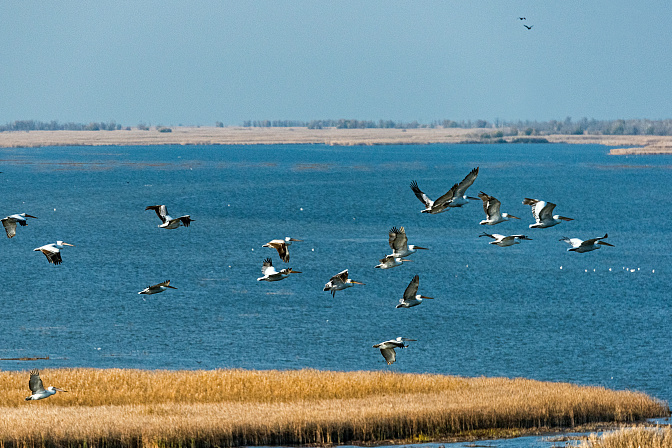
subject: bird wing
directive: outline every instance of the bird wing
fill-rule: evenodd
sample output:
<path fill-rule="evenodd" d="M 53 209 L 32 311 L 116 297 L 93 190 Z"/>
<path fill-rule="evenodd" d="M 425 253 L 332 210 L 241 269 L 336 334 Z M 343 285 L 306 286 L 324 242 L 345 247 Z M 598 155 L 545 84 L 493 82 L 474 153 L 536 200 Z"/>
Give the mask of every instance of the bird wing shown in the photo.
<path fill-rule="evenodd" d="M 163 286 L 165 287 L 170 285 L 170 280 L 166 280 L 166 281 L 160 283 L 152 286 L 149 288 L 158 288 Z"/>
<path fill-rule="evenodd" d="M 271 242 L 267 243 L 266 247 L 270 247 L 276 249 L 280 257 L 284 262 L 288 262 L 290 258 L 287 245 L 285 241 L 281 240 L 272 240 Z"/>
<path fill-rule="evenodd" d="M 483 202 L 483 206 L 485 214 L 488 219 L 495 219 L 501 216 L 500 210 L 501 202 L 497 199 L 482 192 L 477 195 Z"/>
<path fill-rule="evenodd" d="M 454 199 L 455 195 L 455 192 L 458 188 L 458 184 L 454 184 L 451 188 L 450 190 L 440 197 L 434 202 L 434 205 L 439 206 L 445 205 L 447 203 Z"/>
<path fill-rule="evenodd" d="M 550 202 L 538 201 L 536 207 L 537 213 L 539 214 L 539 218 L 543 221 L 550 220 L 548 219 L 553 219 L 553 210 L 555 207 L 554 203 Z"/>
<path fill-rule="evenodd" d="M 489 237 L 493 239 L 497 239 L 497 237 L 495 235 L 486 233 L 487 232 L 484 232 L 478 236 L 480 237 L 484 236 Z"/>
<path fill-rule="evenodd" d="M 416 196 L 426 207 L 426 208 L 430 208 L 434 202 L 421 190 L 420 190 L 416 181 L 412 181 L 410 185 L 411 188 Z"/>
<path fill-rule="evenodd" d="M 155 205 L 153 206 L 148 206 L 147 205 L 146 210 L 154 210 L 161 221 L 165 223 L 167 220 L 167 209 L 165 205 Z"/>
<path fill-rule="evenodd" d="M 388 366 L 389 365 L 393 364 L 396 360 L 396 353 L 392 347 L 388 347 L 390 348 L 380 348 L 380 352 L 387 362 Z"/>
<path fill-rule="evenodd" d="M 13 238 L 16 234 L 16 220 L 8 217 L 1 220 L 6 232 L 8 238 Z"/>
<path fill-rule="evenodd" d="M 605 236 L 596 238 L 594 238 L 584 241 L 579 245 L 583 246 L 590 246 L 594 245 L 597 241 L 599 241 L 608 237 L 608 234 L 605 234 Z"/>
<path fill-rule="evenodd" d="M 473 184 L 477 177 L 479 171 L 479 167 L 475 167 L 458 185 L 458 187 L 454 194 L 455 194 L 455 197 L 461 197 L 465 195 L 467 189 Z"/>
<path fill-rule="evenodd" d="M 50 263 L 57 265 L 62 263 L 62 260 L 59 249 L 54 247 L 49 246 L 47 247 L 40 248 L 40 250 L 46 257 Z"/>
<path fill-rule="evenodd" d="M 176 219 L 178 219 L 182 222 L 183 226 L 188 227 L 189 227 L 190 223 L 195 220 L 190 218 L 190 215 L 184 215 L 180 217 Z"/>
<path fill-rule="evenodd" d="M 419 276 L 415 275 L 407 287 L 403 295 L 403 300 L 405 301 L 409 300 L 414 299 L 417 293 L 419 285 Z"/>
<path fill-rule="evenodd" d="M 268 276 L 273 274 L 277 272 L 273 266 L 272 264 L 272 260 L 269 258 L 265 258 L 262 264 L 262 272 L 264 276 Z"/>
<path fill-rule="evenodd" d="M 347 281 L 348 277 L 348 271 L 347 269 L 343 271 L 342 271 L 331 278 L 330 281 L 331 282 L 335 285 L 335 284 L 344 283 Z"/>
<path fill-rule="evenodd" d="M 407 248 L 407 237 L 403 226 L 398 229 L 394 226 L 389 232 L 389 245 L 393 252 L 398 252 L 403 249 Z"/>
<path fill-rule="evenodd" d="M 46 391 L 43 386 L 43 383 L 39 376 L 39 371 L 35 369 L 30 371 L 29 387 L 33 394 L 42 392 Z"/>

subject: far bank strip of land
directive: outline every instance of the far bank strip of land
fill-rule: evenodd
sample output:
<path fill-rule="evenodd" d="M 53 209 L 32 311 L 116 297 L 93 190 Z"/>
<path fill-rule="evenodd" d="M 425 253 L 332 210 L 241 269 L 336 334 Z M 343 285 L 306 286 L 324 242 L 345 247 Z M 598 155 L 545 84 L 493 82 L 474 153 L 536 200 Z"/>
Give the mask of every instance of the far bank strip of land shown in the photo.
<path fill-rule="evenodd" d="M 611 154 L 672 154 L 672 136 L 562 135 L 522 136 L 500 136 L 497 129 L 481 128 L 353 129 L 341 129 L 331 128 L 319 129 L 297 128 L 221 127 L 173 127 L 169 133 L 155 129 L 143 130 L 138 129 L 107 131 L 12 131 L 0 133 L 0 147 L 10 148 L 56 146 L 115 146 L 178 145 L 243 145 L 320 144 L 337 146 L 372 145 L 407 145 L 450 143 L 526 142 L 547 141 L 551 143 L 596 144 L 621 148 L 611 150 Z"/>

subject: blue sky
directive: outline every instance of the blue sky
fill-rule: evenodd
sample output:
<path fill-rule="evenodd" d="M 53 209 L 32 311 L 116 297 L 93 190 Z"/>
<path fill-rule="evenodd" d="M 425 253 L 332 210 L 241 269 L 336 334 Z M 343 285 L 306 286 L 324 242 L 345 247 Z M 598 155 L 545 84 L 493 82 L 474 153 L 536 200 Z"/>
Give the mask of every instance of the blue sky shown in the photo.
<path fill-rule="evenodd" d="M 262 0 L 228 1 L 163 1 L 75 2 L 3 1 L 0 5 L 0 123 L 23 119 L 87 122 L 116 120 L 120 124 L 213 125 L 217 120 L 231 126 L 253 119 L 385 119 L 427 122 L 440 119 L 541 120 L 572 118 L 672 118 L 672 1 L 449 1 L 304 1 Z"/>

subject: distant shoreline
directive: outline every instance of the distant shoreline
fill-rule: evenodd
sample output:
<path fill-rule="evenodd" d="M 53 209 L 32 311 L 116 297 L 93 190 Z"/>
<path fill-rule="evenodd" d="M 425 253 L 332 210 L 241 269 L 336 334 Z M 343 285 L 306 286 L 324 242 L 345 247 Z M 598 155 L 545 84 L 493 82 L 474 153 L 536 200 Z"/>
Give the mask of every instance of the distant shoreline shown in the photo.
<path fill-rule="evenodd" d="M 595 144 L 618 147 L 609 152 L 615 155 L 644 154 L 672 154 L 672 136 L 608 135 L 552 135 L 530 136 L 497 136 L 497 129 L 483 128 L 352 129 L 338 129 L 334 128 L 314 129 L 291 127 L 264 128 L 260 127 L 173 127 L 171 132 L 161 132 L 155 129 L 145 130 L 138 129 L 107 131 L 9 131 L 0 133 L 0 148 L 22 148 L 52 146 L 133 146 L 162 145 L 273 145 L 296 144 L 320 144 L 336 146 L 411 145 L 446 143 L 487 143 L 534 142 L 542 138 L 550 143 Z"/>

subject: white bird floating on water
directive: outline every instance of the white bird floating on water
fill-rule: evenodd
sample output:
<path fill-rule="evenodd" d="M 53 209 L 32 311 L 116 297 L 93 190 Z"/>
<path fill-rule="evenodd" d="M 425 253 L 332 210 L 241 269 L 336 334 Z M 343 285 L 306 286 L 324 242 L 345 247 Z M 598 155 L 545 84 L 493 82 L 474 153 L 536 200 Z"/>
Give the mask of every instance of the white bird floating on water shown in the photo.
<path fill-rule="evenodd" d="M 428 250 L 427 248 L 414 245 L 407 245 L 407 237 L 403 226 L 398 229 L 396 227 L 392 227 L 389 232 L 389 245 L 393 252 L 392 256 L 400 258 L 408 256 L 414 253 L 419 249 L 424 250 Z"/>
<path fill-rule="evenodd" d="M 396 355 L 395 348 L 405 348 L 409 346 L 404 344 L 404 342 L 409 341 L 417 341 L 413 339 L 401 337 L 397 337 L 396 339 L 385 341 L 378 344 L 373 345 L 373 348 L 379 348 L 382 355 L 386 360 L 388 365 L 393 364 L 396 360 Z"/>
<path fill-rule="evenodd" d="M 145 210 L 154 210 L 163 223 L 157 227 L 168 229 L 177 229 L 180 225 L 188 227 L 192 221 L 195 221 L 189 217 L 191 215 L 184 215 L 177 218 L 173 218 L 168 215 L 166 205 L 154 205 L 152 206 L 147 206 Z"/>
<path fill-rule="evenodd" d="M 62 263 L 62 258 L 60 253 L 60 249 L 64 248 L 64 246 L 70 246 L 74 247 L 74 245 L 59 240 L 55 243 L 48 244 L 34 249 L 34 251 L 41 251 L 46 257 L 49 262 L 58 265 Z"/>
<path fill-rule="evenodd" d="M 401 266 L 405 262 L 409 262 L 413 260 L 405 259 L 397 256 L 393 254 L 394 255 L 388 255 L 383 258 L 379 260 L 379 264 L 375 266 L 375 268 L 386 269 L 395 268 L 393 267 Z"/>
<path fill-rule="evenodd" d="M 38 370 L 34 369 L 30 372 L 29 388 L 33 394 L 25 398 L 26 401 L 44 399 L 56 394 L 57 391 L 64 392 L 68 391 L 61 389 L 51 386 L 45 389 L 43 386 L 43 383 L 39 376 Z"/>
<path fill-rule="evenodd" d="M 497 199 L 481 191 L 478 196 L 483 202 L 483 208 L 486 215 L 486 219 L 480 221 L 480 225 L 493 225 L 513 219 L 521 219 L 507 213 L 501 213 L 500 210 L 501 202 Z"/>
<path fill-rule="evenodd" d="M 288 251 L 288 247 L 294 242 L 299 242 L 304 240 L 287 237 L 283 239 L 275 239 L 263 245 L 262 247 L 268 247 L 276 249 L 281 259 L 285 262 L 289 262 L 290 256 Z"/>
<path fill-rule="evenodd" d="M 563 241 L 571 245 L 572 247 L 567 249 L 567 251 L 573 251 L 581 253 L 592 251 L 600 248 L 602 245 L 607 246 L 614 247 L 613 245 L 600 240 L 608 238 L 608 234 L 604 233 L 606 234 L 602 237 L 589 239 L 584 241 L 580 239 L 576 238 L 571 238 L 563 237 L 558 241 Z"/>
<path fill-rule="evenodd" d="M 489 244 L 497 245 L 501 247 L 506 247 L 511 246 L 515 244 L 519 244 L 519 240 L 532 240 L 524 235 L 513 235 L 507 236 L 499 234 L 489 234 L 484 232 L 478 236 L 481 237 L 485 236 L 489 237 L 495 240 L 490 242 Z"/>
<path fill-rule="evenodd" d="M 140 294 L 148 294 L 148 295 L 160 293 L 168 289 L 177 289 L 176 287 L 170 286 L 170 280 L 167 280 L 163 282 L 155 285 L 149 286 L 143 290 L 137 293 Z"/>
<path fill-rule="evenodd" d="M 419 285 L 419 276 L 415 275 L 407 287 L 405 291 L 396 308 L 408 308 L 422 304 L 423 299 L 434 299 L 431 297 L 429 297 L 418 294 L 417 293 Z"/>
<path fill-rule="evenodd" d="M 436 214 L 441 213 L 450 208 L 460 207 L 466 204 L 471 200 L 478 200 L 478 198 L 468 197 L 465 194 L 467 189 L 474 183 L 479 171 L 479 167 L 476 167 L 459 183 L 454 184 L 449 191 L 440 197 L 436 201 L 432 201 L 418 186 L 416 181 L 412 181 L 410 186 L 416 196 L 426 207 L 421 213 L 425 213 Z"/>
<path fill-rule="evenodd" d="M 37 217 L 24 213 L 14 214 L 6 217 L 1 220 L 6 232 L 8 238 L 13 238 L 16 234 L 16 226 L 17 222 L 20 226 L 26 226 L 27 222 L 26 218 L 32 218 L 37 219 Z"/>
<path fill-rule="evenodd" d="M 571 221 L 574 219 L 552 214 L 553 211 L 556 206 L 556 204 L 535 199 L 525 198 L 523 204 L 531 206 L 533 215 L 536 221 L 534 224 L 530 224 L 528 228 L 545 228 L 554 226 L 564 221 Z"/>
<path fill-rule="evenodd" d="M 262 273 L 265 274 L 261 277 L 257 278 L 257 281 L 268 281 L 270 282 L 283 280 L 293 273 L 302 273 L 299 271 L 295 271 L 291 268 L 283 269 L 278 271 L 273 267 L 271 258 L 266 258 L 262 264 Z"/>
<path fill-rule="evenodd" d="M 343 290 L 350 287 L 354 286 L 355 284 L 364 285 L 364 283 L 350 279 L 348 277 L 348 270 L 346 269 L 335 275 L 325 284 L 323 291 L 331 291 L 333 297 L 335 297 L 335 292 L 339 290 Z"/>

